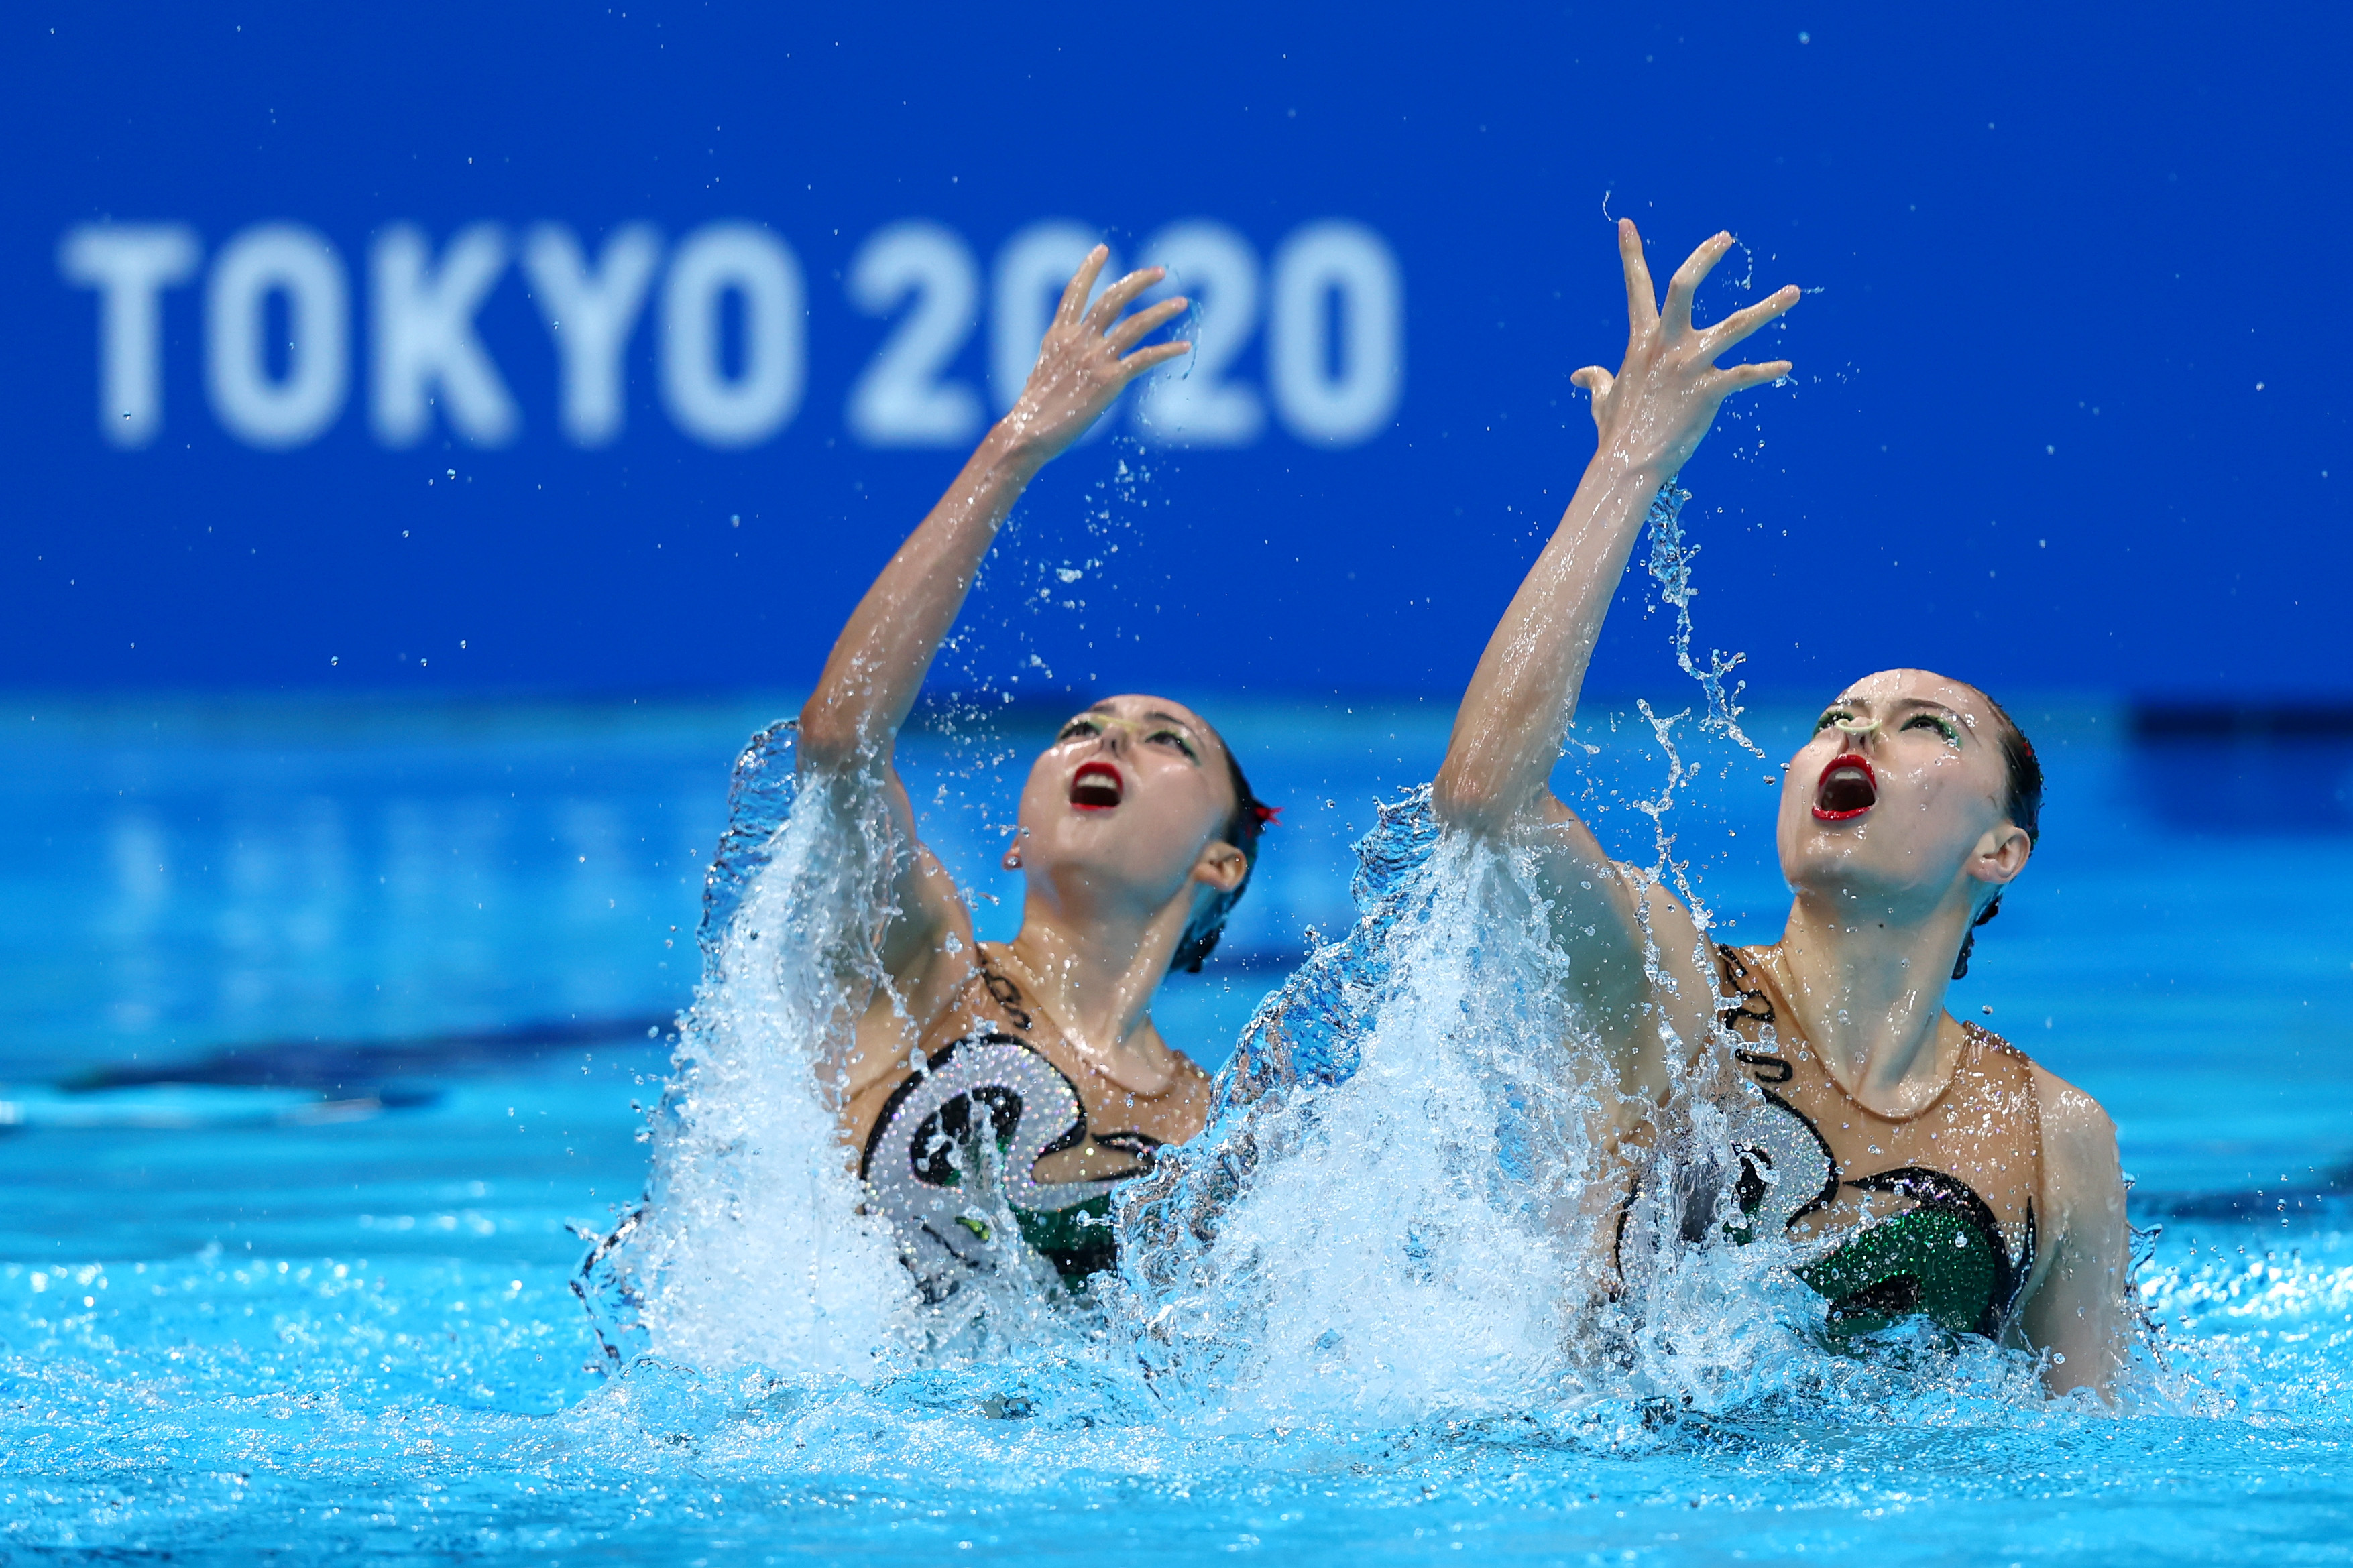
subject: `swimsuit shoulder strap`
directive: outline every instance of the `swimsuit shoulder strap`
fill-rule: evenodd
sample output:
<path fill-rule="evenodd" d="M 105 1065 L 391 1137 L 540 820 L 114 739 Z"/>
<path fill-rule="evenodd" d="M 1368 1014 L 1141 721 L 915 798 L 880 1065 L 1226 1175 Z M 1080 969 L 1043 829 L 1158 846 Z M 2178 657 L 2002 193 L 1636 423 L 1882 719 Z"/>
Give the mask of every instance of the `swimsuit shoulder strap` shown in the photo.
<path fill-rule="evenodd" d="M 1760 1028 L 1782 1026 L 1778 992 L 1753 950 L 1717 943 L 1715 952 L 1719 985 L 1719 1023 L 1753 1040 Z"/>
<path fill-rule="evenodd" d="M 1015 983 L 991 962 L 985 949 L 976 949 L 971 972 L 920 1026 L 915 1042 L 926 1058 L 934 1057 L 960 1040 L 982 1035 L 1004 1034 L 1030 1046 L 1040 1021 Z"/>

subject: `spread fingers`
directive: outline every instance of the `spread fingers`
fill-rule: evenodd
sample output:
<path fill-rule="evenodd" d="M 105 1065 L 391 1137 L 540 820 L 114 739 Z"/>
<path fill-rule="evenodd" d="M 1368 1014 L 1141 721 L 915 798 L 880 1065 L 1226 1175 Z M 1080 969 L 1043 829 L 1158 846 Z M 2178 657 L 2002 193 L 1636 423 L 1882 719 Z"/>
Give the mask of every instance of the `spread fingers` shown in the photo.
<path fill-rule="evenodd" d="M 1619 240 L 1625 279 L 1630 326 L 1637 333 L 1646 329 L 1658 320 L 1655 290 L 1643 253 L 1641 237 L 1631 218 L 1621 218 L 1619 224 Z"/>
<path fill-rule="evenodd" d="M 1777 361 L 1761 363 L 1728 367 L 1718 374 L 1721 379 L 1715 384 L 1727 395 L 1776 381 L 1788 374 L 1793 367 L 1790 361 Z"/>
<path fill-rule="evenodd" d="M 1089 331 L 1102 332 L 1135 297 L 1160 281 L 1166 275 L 1164 268 L 1153 267 L 1131 272 L 1109 286 L 1086 313 L 1085 321 Z"/>
<path fill-rule="evenodd" d="M 1801 296 L 1799 289 L 1793 285 L 1785 287 L 1765 300 L 1741 310 L 1707 330 L 1704 334 L 1709 358 L 1728 351 L 1770 321 L 1783 314 L 1796 304 Z"/>
<path fill-rule="evenodd" d="M 1118 361 L 1122 374 L 1130 379 L 1155 366 L 1190 352 L 1192 344 L 1185 340 L 1145 347 Z"/>
<path fill-rule="evenodd" d="M 1150 333 L 1185 310 L 1190 302 L 1186 297 L 1178 296 L 1159 301 L 1117 323 L 1105 336 L 1105 341 L 1116 351 L 1124 353 Z"/>
<path fill-rule="evenodd" d="M 1720 232 L 1701 244 L 1672 277 L 1662 320 L 1670 331 L 1690 331 L 1694 295 L 1697 288 L 1735 242 L 1729 232 Z"/>
<path fill-rule="evenodd" d="M 1096 278 L 1107 261 L 1109 254 L 1107 246 L 1099 244 L 1088 253 L 1064 290 L 1055 313 L 1055 324 L 1069 325 L 1078 323 L 1084 312 L 1085 301 Z"/>

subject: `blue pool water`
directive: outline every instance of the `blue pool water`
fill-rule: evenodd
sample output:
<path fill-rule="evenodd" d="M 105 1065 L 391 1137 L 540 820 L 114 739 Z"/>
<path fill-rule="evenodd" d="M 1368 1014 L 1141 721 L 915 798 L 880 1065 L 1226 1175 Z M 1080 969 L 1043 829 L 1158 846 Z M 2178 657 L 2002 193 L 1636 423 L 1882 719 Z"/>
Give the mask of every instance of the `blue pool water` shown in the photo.
<path fill-rule="evenodd" d="M 1074 1338 L 976 1366 L 853 1382 L 647 1365 L 606 1377 L 567 1275 L 645 1178 L 644 1118 L 667 1067 L 655 1030 L 687 999 L 701 871 L 723 823 L 727 764 L 745 734 L 788 702 L 739 703 L 343 708 L 26 703 L 0 731 L 0 1561 L 322 1559 L 360 1553 L 535 1563 L 1174 1559 L 1275 1553 L 1292 1561 L 1419 1561 L 1477 1553 L 1535 1562 L 2345 1562 L 2353 1531 L 2353 1046 L 2342 1000 L 2353 977 L 2353 826 L 2341 804 L 2353 757 L 2328 747 L 2137 746 L 2100 703 L 2018 704 L 2052 773 L 2042 854 L 1956 994 L 2116 1114 L 2140 1222 L 2164 1226 L 2140 1275 L 2164 1360 L 2127 1416 L 2042 1404 L 2000 1357 L 1825 1364 L 1711 1410 L 1620 1402 L 1372 1422 L 1169 1406 L 1105 1348 Z M 1376 798 L 1429 775 L 1448 715 L 1428 709 L 1206 705 L 1284 816 L 1223 966 L 1176 986 L 1157 1011 L 1166 1033 L 1212 1065 L 1314 929 L 1345 924 L 1346 852 Z M 1733 933 L 1769 937 L 1778 916 L 1764 763 L 1714 752 L 1673 819 Z M 1001 734 L 913 744 L 906 771 L 953 865 L 983 895 L 1011 890 L 991 868 L 1019 721 Z M 1611 803 L 1658 787 L 1659 761 L 1629 721 L 1598 714 L 1582 731 L 1604 753 L 1565 780 L 1631 846 L 1648 824 Z M 1760 712 L 1751 729 L 1778 758 L 1797 716 Z"/>

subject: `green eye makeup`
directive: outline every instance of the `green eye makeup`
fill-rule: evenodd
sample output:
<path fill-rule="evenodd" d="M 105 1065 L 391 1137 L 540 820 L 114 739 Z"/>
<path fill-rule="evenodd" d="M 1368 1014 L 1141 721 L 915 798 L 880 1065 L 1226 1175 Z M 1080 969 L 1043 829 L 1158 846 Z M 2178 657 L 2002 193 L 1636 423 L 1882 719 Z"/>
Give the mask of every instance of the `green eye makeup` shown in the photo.
<path fill-rule="evenodd" d="M 1152 731 L 1146 738 L 1153 742 L 1163 742 L 1173 745 L 1189 758 L 1198 759 L 1198 754 L 1191 741 L 1180 731 L 1167 729 Z"/>
<path fill-rule="evenodd" d="M 1925 726 L 1935 728 L 1948 744 L 1958 747 L 1961 737 L 1959 725 L 1949 717 L 1923 712 L 1908 721 L 1905 727 L 1908 729 Z"/>

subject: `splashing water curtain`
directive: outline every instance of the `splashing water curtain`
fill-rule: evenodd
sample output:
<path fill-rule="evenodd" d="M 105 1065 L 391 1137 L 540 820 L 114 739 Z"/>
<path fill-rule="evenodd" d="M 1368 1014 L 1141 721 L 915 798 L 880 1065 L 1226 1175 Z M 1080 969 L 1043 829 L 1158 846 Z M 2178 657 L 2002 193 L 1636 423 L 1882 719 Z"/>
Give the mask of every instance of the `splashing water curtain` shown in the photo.
<path fill-rule="evenodd" d="M 1421 1547 L 1720 1562 L 1863 1540 L 1891 1561 L 1933 1560 L 1960 1531 L 2005 1561 L 2094 1531 L 2130 1561 L 2160 1559 L 2192 1528 L 2228 1546 L 2261 1493 L 2261 1541 L 2334 1551 L 2342 1522 L 2341 1447 L 2353 1421 L 2353 1221 L 2341 1195 L 2290 1189 L 2188 1206 L 2136 1258 L 2141 1300 L 2163 1333 L 2126 1390 L 2130 1420 L 2040 1394 L 2031 1357 L 1913 1324 L 1879 1333 L 1870 1357 L 1835 1354 L 1802 1270 L 1821 1260 L 1772 1234 L 1746 1246 L 1690 1216 L 1725 1208 L 1731 1130 L 1713 1094 L 1721 1041 L 1693 1054 L 1630 1206 L 1603 1152 L 1594 1059 L 1518 855 L 1440 836 L 1425 789 L 1388 803 L 1356 851 L 1356 921 L 1260 1005 L 1219 1084 L 1207 1132 L 1113 1194 L 1122 1264 L 1082 1296 L 1028 1264 L 988 1135 L 965 1173 L 995 1261 L 927 1300 L 886 1213 L 854 1178 L 817 1064 L 881 983 L 871 940 L 895 848 L 878 799 L 859 786 L 800 780 L 789 723 L 755 735 L 734 769 L 728 825 L 705 882 L 701 977 L 649 1135 L 652 1177 L 574 1271 L 515 1259 L 539 1209 L 488 1198 L 417 1228 L 372 1231 L 375 1257 L 322 1258 L 298 1219 L 253 1227 L 255 1250 L 162 1248 L 136 1260 L 0 1264 L 2 1540 L 51 1555 L 195 1542 L 222 1560 L 290 1552 L 654 1557 L 1120 1553 L 1146 1538 L 1170 1561 L 1271 1548 L 1303 1563 L 1358 1563 Z M 1700 775 L 1694 734 L 1747 748 L 1732 655 L 1689 659 L 1691 567 L 1672 486 L 1651 510 L 1651 564 L 1704 710 L 1639 713 L 1664 772 L 1630 804 L 1651 825 L 1651 873 L 1708 919 L 1669 818 Z M 77 1158 L 110 1170 L 99 1132 L 0 1140 L 26 1194 Z M 254 1163 L 282 1162 L 283 1128 L 221 1134 Z M 438 1131 L 406 1134 L 429 1170 Z M 74 1168 L 90 1204 L 119 1202 Z"/>

